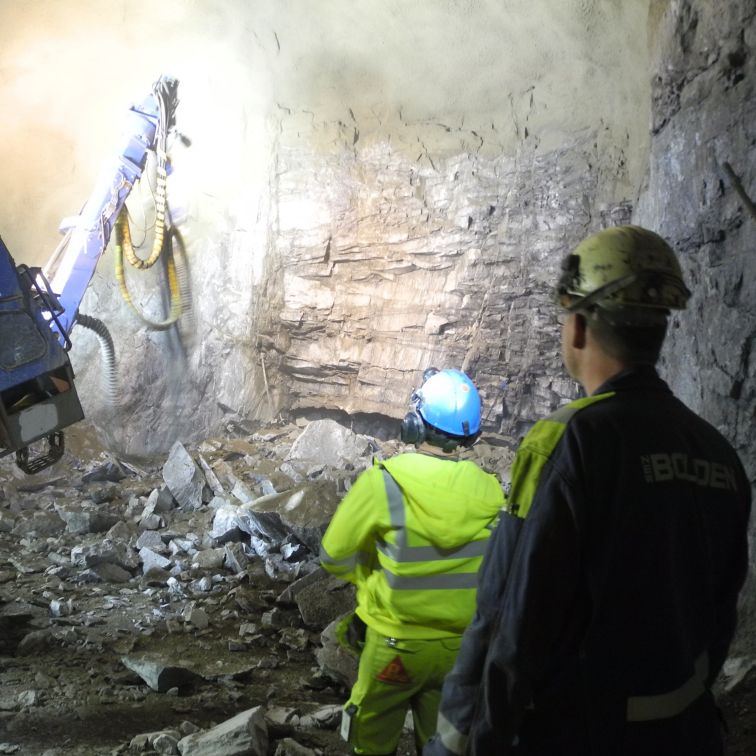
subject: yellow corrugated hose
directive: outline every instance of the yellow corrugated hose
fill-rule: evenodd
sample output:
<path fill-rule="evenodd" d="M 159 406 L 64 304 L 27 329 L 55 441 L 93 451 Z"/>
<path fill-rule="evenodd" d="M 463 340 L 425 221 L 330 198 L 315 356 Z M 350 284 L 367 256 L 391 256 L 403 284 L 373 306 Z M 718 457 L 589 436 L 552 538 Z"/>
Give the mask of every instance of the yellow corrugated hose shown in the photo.
<path fill-rule="evenodd" d="M 186 261 L 182 237 L 170 224 L 167 201 L 167 154 L 166 149 L 167 133 L 172 121 L 172 106 L 168 98 L 169 92 L 158 82 L 153 89 L 153 93 L 159 104 L 159 115 L 155 136 L 156 176 L 155 199 L 155 232 L 151 253 L 146 260 L 138 257 L 132 245 L 127 209 L 124 204 L 115 224 L 115 262 L 116 276 L 121 294 L 142 321 L 152 329 L 165 330 L 175 323 L 182 314 L 182 301 L 189 298 L 183 295 Z M 152 267 L 164 250 L 166 254 L 165 268 L 169 286 L 170 310 L 168 317 L 162 321 L 154 321 L 145 316 L 133 301 L 126 282 L 123 261 L 124 255 L 132 267 L 142 270 Z M 174 254 L 174 244 L 178 248 L 182 265 L 182 277 L 179 281 Z"/>
<path fill-rule="evenodd" d="M 127 211 L 125 206 L 121 211 L 116 222 L 115 231 L 115 271 L 121 295 L 142 321 L 152 329 L 157 330 L 166 330 L 178 320 L 182 312 L 182 303 L 173 251 L 173 240 L 176 235 L 171 228 L 167 239 L 161 234 L 166 251 L 166 272 L 168 279 L 170 298 L 170 311 L 168 317 L 162 321 L 154 321 L 147 317 L 136 305 L 133 301 L 126 282 L 123 260 L 127 248 L 131 247 Z"/>
<path fill-rule="evenodd" d="M 119 215 L 118 223 L 124 218 L 122 228 L 123 252 L 129 264 L 138 269 L 145 270 L 153 266 L 160 256 L 163 247 L 165 235 L 166 191 L 166 174 L 165 167 L 161 166 L 159 161 L 157 168 L 157 178 L 155 194 L 155 210 L 156 214 L 155 225 L 155 234 L 151 253 L 148 258 L 144 260 L 138 257 L 132 245 L 127 216 L 123 209 Z"/>

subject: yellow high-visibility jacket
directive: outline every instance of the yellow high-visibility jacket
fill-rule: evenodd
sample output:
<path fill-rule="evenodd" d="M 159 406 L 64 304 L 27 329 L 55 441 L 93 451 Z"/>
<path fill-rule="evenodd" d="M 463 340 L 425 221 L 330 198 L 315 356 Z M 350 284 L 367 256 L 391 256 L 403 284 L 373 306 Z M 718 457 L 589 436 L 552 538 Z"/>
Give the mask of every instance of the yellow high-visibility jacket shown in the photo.
<path fill-rule="evenodd" d="M 474 462 L 440 458 L 421 453 L 406 453 L 376 464 L 360 475 L 340 504 L 322 540 L 320 557 L 322 566 L 331 573 L 357 585 L 357 615 L 370 627 L 388 637 L 426 639 L 462 635 L 474 612 L 478 570 L 497 516 L 504 503 L 503 491 L 497 477 L 483 471 Z"/>

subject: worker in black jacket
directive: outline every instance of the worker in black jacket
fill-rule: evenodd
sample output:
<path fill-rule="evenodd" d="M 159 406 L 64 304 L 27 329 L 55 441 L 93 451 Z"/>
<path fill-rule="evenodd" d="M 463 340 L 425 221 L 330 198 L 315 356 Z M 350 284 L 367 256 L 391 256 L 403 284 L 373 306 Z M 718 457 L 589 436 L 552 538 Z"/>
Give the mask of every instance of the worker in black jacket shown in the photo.
<path fill-rule="evenodd" d="M 676 399 L 654 369 L 664 338 L 670 309 L 684 309 L 689 296 L 673 251 L 658 235 L 635 226 L 607 229 L 587 238 L 566 260 L 557 292 L 565 312 L 561 349 L 567 369 L 587 394 L 536 424 L 524 439 L 514 461 L 510 493 L 481 568 L 476 613 L 453 669 L 446 678 L 436 733 L 424 750 L 425 756 L 516 754 L 526 756 L 712 756 L 724 753 L 720 717 L 710 689 L 724 661 L 735 630 L 737 600 L 747 572 L 747 531 L 751 502 L 750 486 L 735 451 L 719 432 Z"/>

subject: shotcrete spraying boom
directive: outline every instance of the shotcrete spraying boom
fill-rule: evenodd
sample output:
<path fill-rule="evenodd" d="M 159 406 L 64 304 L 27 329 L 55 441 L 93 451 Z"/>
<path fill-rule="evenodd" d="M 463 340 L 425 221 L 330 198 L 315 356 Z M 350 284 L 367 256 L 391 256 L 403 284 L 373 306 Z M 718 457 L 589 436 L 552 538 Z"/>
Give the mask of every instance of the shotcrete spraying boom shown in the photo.
<path fill-rule="evenodd" d="M 79 306 L 131 191 L 144 170 L 149 151 L 154 151 L 157 162 L 157 208 L 155 248 L 162 248 L 165 207 L 166 159 L 166 134 L 173 125 L 178 81 L 163 76 L 155 83 L 151 96 L 129 110 L 124 147 L 101 173 L 95 188 L 79 215 L 60 227 L 68 235 L 44 270 L 16 264 L 0 238 L 0 457 L 15 452 L 18 466 L 26 473 L 35 473 L 56 462 L 64 452 L 63 429 L 84 417 L 74 384 L 72 367 L 67 353 L 71 346 L 70 335 L 75 324 L 87 316 L 79 315 Z M 29 458 L 29 445 L 46 439 L 48 449 L 34 459 Z"/>

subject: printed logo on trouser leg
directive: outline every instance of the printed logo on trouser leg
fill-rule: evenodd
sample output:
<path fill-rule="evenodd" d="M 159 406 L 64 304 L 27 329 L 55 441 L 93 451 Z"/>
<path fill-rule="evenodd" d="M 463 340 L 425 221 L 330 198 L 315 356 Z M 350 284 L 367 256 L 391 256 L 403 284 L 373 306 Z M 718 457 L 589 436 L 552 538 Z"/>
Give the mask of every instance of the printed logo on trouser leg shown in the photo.
<path fill-rule="evenodd" d="M 396 655 L 389 663 L 375 678 L 382 682 L 392 684 L 402 684 L 404 685 L 412 683 L 412 679 L 407 672 L 400 656 Z"/>

